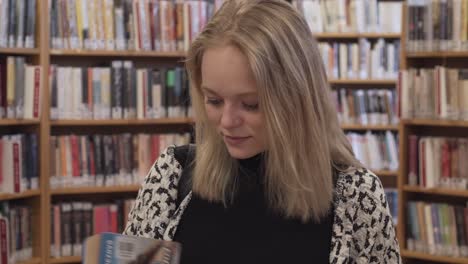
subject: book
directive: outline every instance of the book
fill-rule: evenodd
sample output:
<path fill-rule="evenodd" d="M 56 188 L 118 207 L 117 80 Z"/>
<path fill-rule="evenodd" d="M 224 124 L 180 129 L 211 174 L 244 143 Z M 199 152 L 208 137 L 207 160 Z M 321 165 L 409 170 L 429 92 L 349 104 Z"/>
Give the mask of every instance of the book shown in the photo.
<path fill-rule="evenodd" d="M 130 236 L 114 233 L 107 233 L 107 232 L 92 236 L 86 239 L 83 252 L 83 264 L 89 264 L 106 263 L 111 264 L 115 263 L 124 264 L 170 264 L 175 264 L 180 263 L 180 255 L 182 247 L 180 243 L 153 239 L 141 237 Z"/>

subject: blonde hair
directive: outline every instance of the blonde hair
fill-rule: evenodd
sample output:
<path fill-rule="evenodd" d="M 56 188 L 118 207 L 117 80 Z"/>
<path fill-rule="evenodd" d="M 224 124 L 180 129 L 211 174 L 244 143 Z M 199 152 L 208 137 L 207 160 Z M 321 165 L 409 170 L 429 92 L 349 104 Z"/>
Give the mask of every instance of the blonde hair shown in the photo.
<path fill-rule="evenodd" d="M 224 143 L 216 128 L 210 125 L 205 112 L 203 95 L 200 89 L 202 80 L 201 67 L 204 52 L 210 48 L 221 45 L 234 45 L 246 56 L 257 85 L 259 97 L 259 106 L 265 118 L 267 143 L 267 150 L 265 154 L 265 191 L 270 207 L 289 217 L 317 221 L 329 212 L 333 197 L 333 171 L 338 165 L 361 166 L 353 154 L 351 147 L 339 125 L 336 110 L 332 102 L 326 75 L 316 41 L 313 37 L 303 17 L 289 4 L 282 0 L 227 0 L 191 45 L 186 62 L 190 78 L 192 103 L 196 118 L 195 128 L 197 149 L 195 167 L 193 173 L 193 191 L 205 199 L 222 202 L 226 205 L 231 201 L 236 193 L 238 177 L 238 161 L 230 156 Z"/>

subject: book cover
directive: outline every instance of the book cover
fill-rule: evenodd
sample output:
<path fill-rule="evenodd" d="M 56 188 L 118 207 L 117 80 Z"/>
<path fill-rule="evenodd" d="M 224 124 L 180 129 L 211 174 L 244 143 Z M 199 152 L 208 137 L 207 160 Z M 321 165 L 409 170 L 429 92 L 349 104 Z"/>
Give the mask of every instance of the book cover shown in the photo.
<path fill-rule="evenodd" d="M 180 243 L 169 241 L 157 240 L 148 238 L 129 236 L 113 233 L 101 233 L 88 238 L 85 242 L 83 253 L 83 264 L 107 263 L 132 264 L 142 263 L 161 264 L 175 264 L 180 263 L 180 257 L 181 247 Z"/>

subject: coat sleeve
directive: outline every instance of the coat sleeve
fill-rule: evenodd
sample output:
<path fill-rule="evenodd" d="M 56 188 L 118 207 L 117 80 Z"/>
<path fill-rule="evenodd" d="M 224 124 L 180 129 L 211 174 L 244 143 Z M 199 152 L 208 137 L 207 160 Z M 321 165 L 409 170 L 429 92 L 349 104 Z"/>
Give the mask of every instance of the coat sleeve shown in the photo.
<path fill-rule="evenodd" d="M 375 234 L 374 246 L 371 255 L 376 261 L 376 263 L 401 263 L 400 249 L 398 241 L 396 237 L 395 230 L 385 193 L 381 185 L 378 187 L 379 191 L 375 194 L 379 197 L 377 202 L 380 202 L 380 214 L 377 220 L 378 224 Z"/>
<path fill-rule="evenodd" d="M 174 157 L 174 146 L 170 146 L 164 151 L 155 162 L 146 176 L 138 193 L 135 203 L 128 216 L 128 220 L 123 234 L 127 235 L 140 236 L 152 238 L 161 239 L 170 220 L 176 209 L 177 189 L 177 185 L 181 172 L 181 166 Z"/>
<path fill-rule="evenodd" d="M 397 240 L 393 223 L 385 193 L 381 183 L 380 179 L 371 172 L 367 172 L 362 181 L 362 185 L 357 197 L 357 220 L 354 224 L 353 229 L 357 229 L 360 227 L 365 227 L 359 229 L 360 231 L 355 233 L 355 247 L 354 249 L 358 256 L 357 263 L 401 263 L 401 259 L 399 245 Z"/>

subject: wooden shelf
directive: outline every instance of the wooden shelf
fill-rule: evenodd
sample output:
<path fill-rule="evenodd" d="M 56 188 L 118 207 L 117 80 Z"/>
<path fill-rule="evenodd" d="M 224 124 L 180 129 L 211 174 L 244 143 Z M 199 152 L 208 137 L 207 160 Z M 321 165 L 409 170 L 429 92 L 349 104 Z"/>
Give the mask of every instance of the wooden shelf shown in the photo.
<path fill-rule="evenodd" d="M 398 171 L 381 170 L 375 170 L 377 171 L 372 171 L 375 175 L 379 176 L 388 177 L 397 177 L 398 173 Z"/>
<path fill-rule="evenodd" d="M 329 82 L 331 84 L 347 84 L 366 85 L 396 85 L 397 81 L 397 80 L 390 79 L 392 80 L 380 79 L 330 79 Z"/>
<path fill-rule="evenodd" d="M 51 258 L 48 263 L 54 264 L 69 263 L 81 263 L 82 258 L 80 257 L 82 256 L 73 256 L 71 257 L 65 257 L 55 258 Z"/>
<path fill-rule="evenodd" d="M 34 258 L 24 261 L 19 261 L 15 263 L 17 264 L 40 264 L 41 262 L 41 258 Z"/>
<path fill-rule="evenodd" d="M 0 48 L 0 54 L 4 54 L 21 55 L 38 55 L 39 53 L 39 49 L 35 48 L 31 49 L 21 48 Z"/>
<path fill-rule="evenodd" d="M 449 120 L 429 119 L 403 119 L 401 122 L 405 124 L 405 125 L 422 126 L 447 127 L 467 127 L 468 129 L 468 121 L 454 120 Z"/>
<path fill-rule="evenodd" d="M 440 256 L 423 253 L 415 252 L 407 250 L 402 250 L 401 253 L 402 256 L 407 258 L 423 260 L 435 262 L 455 264 L 468 264 L 468 258 L 448 257 L 444 256 Z"/>
<path fill-rule="evenodd" d="M 140 185 L 128 185 L 126 186 L 122 186 L 100 187 L 71 187 L 67 188 L 51 189 L 50 191 L 51 195 L 64 195 L 87 194 L 110 193 L 123 193 L 136 192 L 140 189 Z"/>
<path fill-rule="evenodd" d="M 154 125 L 158 124 L 158 125 L 181 124 L 189 124 L 193 123 L 193 118 L 169 118 L 151 119 L 141 120 L 133 119 L 99 120 L 57 120 L 51 121 L 51 126 L 115 126 L 138 125 Z"/>
<path fill-rule="evenodd" d="M 35 119 L 29 120 L 31 119 L 0 119 L 0 126 L 9 126 L 28 125 L 36 125 L 40 124 L 39 120 Z"/>
<path fill-rule="evenodd" d="M 51 50 L 50 52 L 51 56 L 66 56 L 99 57 L 145 57 L 168 58 L 181 58 L 186 56 L 186 52 L 167 52 L 145 51 L 111 51 L 101 50 L 97 51 L 93 50 Z"/>
<path fill-rule="evenodd" d="M 21 199 L 33 197 L 41 195 L 40 194 L 40 190 L 29 190 L 24 192 L 11 194 L 0 194 L 0 201 L 13 200 L 17 199 Z"/>
<path fill-rule="evenodd" d="M 441 195 L 445 196 L 462 197 L 467 197 L 468 199 L 468 190 L 451 189 L 435 188 L 425 188 L 417 186 L 415 186 L 405 185 L 404 187 L 403 185 L 403 190 L 407 192 L 417 193 L 426 194 Z"/>
<path fill-rule="evenodd" d="M 409 58 L 452 58 L 450 57 L 459 58 L 468 58 L 468 51 L 433 51 L 431 52 L 407 52 L 406 57 Z"/>
<path fill-rule="evenodd" d="M 335 33 L 313 33 L 314 36 L 318 39 L 348 39 L 367 38 L 400 38 L 402 34 L 396 33 L 346 33 L 339 32 Z"/>
<path fill-rule="evenodd" d="M 349 124 L 344 124 L 340 127 L 344 130 L 357 130 L 361 131 L 374 130 L 391 130 L 395 131 L 398 130 L 398 125 L 369 125 Z"/>

